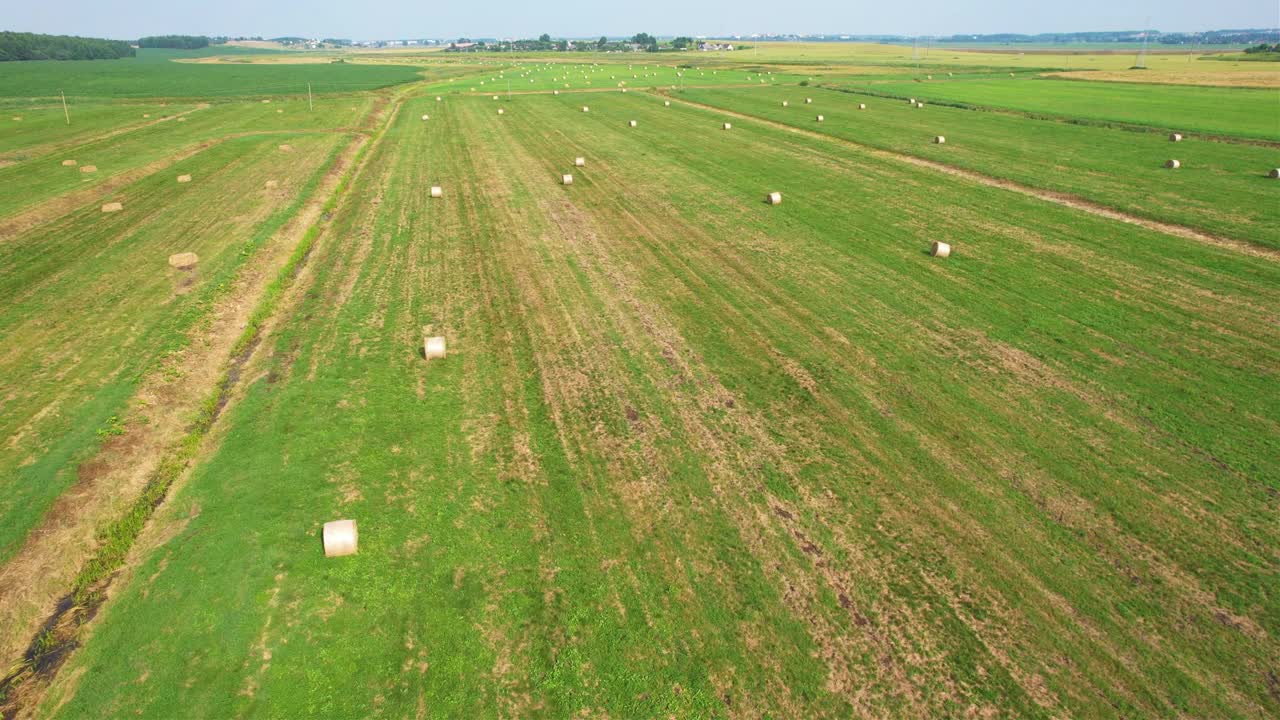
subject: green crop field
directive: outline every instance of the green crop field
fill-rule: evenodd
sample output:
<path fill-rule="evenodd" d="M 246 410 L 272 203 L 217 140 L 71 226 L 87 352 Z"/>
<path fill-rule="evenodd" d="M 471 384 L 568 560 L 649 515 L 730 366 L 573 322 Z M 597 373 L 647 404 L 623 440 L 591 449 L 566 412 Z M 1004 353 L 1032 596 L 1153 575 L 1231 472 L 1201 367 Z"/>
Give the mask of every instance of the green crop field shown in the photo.
<path fill-rule="evenodd" d="M 766 46 L 756 52 L 634 56 L 391 54 L 351 51 L 351 64 L 294 64 L 290 53 L 197 65 L 149 57 L 112 81 L 150 100 L 76 98 L 70 128 L 45 92 L 16 93 L 0 144 L 0 621 L 0 718 L 767 717 L 1262 718 L 1280 715 L 1280 522 L 1280 202 L 1280 150 L 1242 113 L 1219 113 L 1203 94 L 1175 116 L 1190 138 L 1171 144 L 1162 114 L 1141 111 L 1116 128 L 1056 90 L 1087 83 L 1009 79 L 1043 107 L 985 95 L 948 101 L 907 106 L 891 78 L 915 69 L 886 50 Z M 173 67 L 327 72 L 343 65 L 401 78 L 336 95 L 236 98 L 174 90 Z M 358 553 L 325 558 L 321 526 L 339 518 L 358 522 Z M 1187 88 L 1124 85 L 1150 108 L 1179 106 Z M 0 85 L 32 87 L 43 66 L 15 63 Z M 1257 109 L 1254 92 L 1231 87 L 1224 96 Z M 446 357 L 424 353 L 425 338 L 444 337 Z M 170 266 L 177 252 L 197 253 L 194 269 Z"/>
<path fill-rule="evenodd" d="M 929 82 L 865 82 L 846 80 L 842 85 L 900 97 L 916 97 L 926 101 L 953 103 L 982 108 L 999 108 L 1069 118 L 1150 126 L 1164 129 L 1280 141 L 1280 87 L 1271 89 L 1171 86 L 1154 89 L 1147 84 L 1078 81 L 1055 78 L 1009 77 L 982 79 L 949 79 L 939 74 Z"/>

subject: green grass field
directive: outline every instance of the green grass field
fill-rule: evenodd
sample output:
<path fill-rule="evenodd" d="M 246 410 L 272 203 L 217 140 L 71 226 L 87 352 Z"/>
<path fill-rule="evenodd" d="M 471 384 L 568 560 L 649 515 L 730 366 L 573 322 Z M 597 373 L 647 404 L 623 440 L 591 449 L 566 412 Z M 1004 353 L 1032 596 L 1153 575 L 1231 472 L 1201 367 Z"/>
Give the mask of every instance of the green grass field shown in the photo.
<path fill-rule="evenodd" d="M 1180 131 L 1280 141 L 1280 89 L 1169 86 L 1153 92 L 1150 85 L 1082 81 L 1028 77 L 954 80 L 935 74 L 935 80 L 926 82 L 875 82 L 843 81 L 845 86 L 903 98 L 916 97 L 927 102 L 953 103 L 980 108 L 999 108 L 1058 117 L 1139 125 Z"/>
<path fill-rule="evenodd" d="M 0 375 L 0 622 L 10 675 L 0 679 L 0 715 L 40 718 L 133 717 L 770 717 L 1263 718 L 1278 715 L 1280 493 L 1279 248 L 1274 148 L 1190 139 L 1174 146 L 1160 134 L 905 102 L 796 84 L 893 58 L 857 54 L 822 71 L 803 47 L 770 74 L 701 61 L 692 69 L 565 65 L 423 55 L 420 82 L 319 100 L 167 105 L 188 119 L 134 126 L 135 105 L 98 103 L 76 133 L 34 114 L 0 179 Z M 325 559 L 320 526 L 341 517 L 359 522 L 359 554 Z M 62 177 L 67 156 L 99 163 L 101 178 Z M 165 258 L 182 249 L 200 253 L 197 274 L 169 269 Z M 1221 235 L 1225 241 L 1143 226 L 1148 219 Z M 424 360 L 423 337 L 445 336 L 448 357 Z M 1037 198 L 1033 192 L 1070 195 L 1119 214 Z M 953 245 L 949 259 L 930 256 L 933 240 Z M 1160 169 L 1175 150 L 1184 168 Z"/>
<path fill-rule="evenodd" d="M 1136 133 L 932 105 L 914 109 L 908 102 L 856 94 L 792 87 L 764 89 L 698 89 L 674 93 L 671 97 L 718 107 L 871 146 L 947 163 L 1051 191 L 1070 193 L 1096 203 L 1157 220 L 1176 223 L 1280 249 L 1280 203 L 1276 203 L 1276 182 L 1266 176 L 1270 169 L 1280 166 L 1280 148 L 1193 140 L 1171 143 L 1163 132 Z M 1163 166 L 1172 157 L 1184 165 L 1174 172 Z M 947 140 L 942 146 L 932 142 L 939 134 Z"/>
<path fill-rule="evenodd" d="M 347 93 L 386 87 L 419 79 L 418 70 L 407 66 L 317 63 L 207 64 L 170 61 L 192 57 L 190 53 L 173 52 L 150 55 L 143 50 L 137 58 L 89 61 L 34 61 L 22 63 L 21 72 L 0 73 L 0 97 L 57 97 L 61 91 L 70 97 L 125 99 L 169 97 L 182 98 L 220 98 L 246 96 L 306 95 L 309 82 L 314 93 Z"/>

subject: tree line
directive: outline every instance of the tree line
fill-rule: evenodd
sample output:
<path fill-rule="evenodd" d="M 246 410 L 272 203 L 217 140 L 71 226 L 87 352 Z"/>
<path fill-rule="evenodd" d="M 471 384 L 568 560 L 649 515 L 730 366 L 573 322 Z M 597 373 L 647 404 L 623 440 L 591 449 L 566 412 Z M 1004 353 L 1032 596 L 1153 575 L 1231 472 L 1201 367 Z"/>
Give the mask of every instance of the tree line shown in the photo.
<path fill-rule="evenodd" d="M 137 43 L 139 48 L 197 49 L 210 46 L 210 38 L 203 36 L 169 35 L 163 36 L 151 36 L 140 38 Z"/>
<path fill-rule="evenodd" d="M 665 50 L 683 50 L 695 47 L 696 43 L 693 38 L 685 36 L 675 38 L 667 44 L 663 44 L 655 37 L 647 33 L 638 33 L 630 38 L 612 41 L 603 35 L 597 41 L 556 39 L 544 33 L 537 39 L 528 39 L 490 42 L 460 38 L 451 44 L 447 50 L 457 52 L 499 51 L 531 52 L 536 51 L 568 51 L 623 52 L 634 51 L 657 52 Z"/>
<path fill-rule="evenodd" d="M 0 31 L 0 61 L 115 59 L 134 56 L 136 51 L 128 42 L 122 41 L 59 35 L 50 35 L 4 31 Z"/>

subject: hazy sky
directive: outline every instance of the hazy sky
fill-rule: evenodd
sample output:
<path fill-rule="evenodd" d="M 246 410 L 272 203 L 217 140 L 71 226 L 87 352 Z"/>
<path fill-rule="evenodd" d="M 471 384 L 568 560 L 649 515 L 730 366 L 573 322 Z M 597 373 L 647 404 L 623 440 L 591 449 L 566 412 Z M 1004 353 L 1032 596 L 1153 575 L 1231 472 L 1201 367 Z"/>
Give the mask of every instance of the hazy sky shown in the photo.
<path fill-rule="evenodd" d="M 701 0 L 642 0 L 627 3 L 572 0 L 474 0 L 469 2 L 418 0 L 45 0 L 1 0 L 0 29 L 131 39 L 150 34 L 195 34 L 268 37 L 289 35 L 359 39 L 478 36 L 497 37 L 530 37 L 546 32 L 556 36 L 629 35 L 633 33 L 711 35 L 770 33 L 833 33 L 925 35 L 1006 32 L 1030 33 L 1064 31 L 1141 29 L 1149 16 L 1151 27 L 1167 31 L 1280 26 L 1280 0 L 1071 0 L 1051 3 L 1034 0 L 919 0 L 900 2 L 877 0 Z"/>

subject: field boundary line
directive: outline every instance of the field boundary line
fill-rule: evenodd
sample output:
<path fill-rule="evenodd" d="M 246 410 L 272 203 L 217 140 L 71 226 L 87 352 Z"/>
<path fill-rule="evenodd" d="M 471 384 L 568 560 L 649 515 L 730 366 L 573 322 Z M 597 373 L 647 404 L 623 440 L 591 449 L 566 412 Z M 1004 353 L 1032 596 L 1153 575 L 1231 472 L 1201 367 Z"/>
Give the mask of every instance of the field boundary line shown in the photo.
<path fill-rule="evenodd" d="M 335 152 L 333 164 L 324 174 L 302 209 L 285 223 L 297 241 L 277 244 L 274 270 L 258 271 L 252 300 L 245 303 L 243 295 L 225 297 L 224 315 L 212 324 L 223 331 L 216 336 L 216 346 L 200 357 L 220 369 L 203 388 L 186 388 L 192 399 L 196 417 L 179 435 L 166 439 L 137 497 L 125 503 L 123 514 L 96 529 L 99 540 L 88 552 L 71 589 L 39 624 L 26 628 L 23 636 L 32 638 L 20 657 L 11 661 L 0 678 L 0 717 L 17 716 L 38 704 L 64 664 L 79 646 L 82 630 L 109 600 L 108 589 L 120 575 L 127 575 L 137 563 L 139 553 L 151 550 L 152 544 L 138 541 L 155 532 L 150 519 L 168 496 L 186 479 L 209 451 L 209 437 L 226 408 L 230 406 L 237 381 L 270 326 L 271 317 L 305 265 L 332 212 L 339 205 L 350 182 L 367 164 L 372 140 L 380 139 L 398 112 L 398 105 L 387 117 L 375 137 L 360 131 L 349 132 L 353 140 Z M 372 115 L 386 106 L 375 104 Z"/>
<path fill-rule="evenodd" d="M 683 104 L 745 120 L 757 122 L 796 134 L 858 149 L 878 158 L 897 161 L 959 177 L 985 186 L 999 188 L 1104 218 L 1142 227 L 1157 232 L 1276 262 L 1280 260 L 1280 251 L 1247 241 L 1216 235 L 1185 226 L 1147 218 L 1116 210 L 1072 194 L 1032 187 L 1013 181 L 909 154 L 877 147 L 733 110 L 681 98 L 677 95 L 658 94 Z"/>
<path fill-rule="evenodd" d="M 944 99 L 927 99 L 930 105 L 1009 116 L 1067 125 L 1119 130 L 1127 132 L 1154 134 L 1180 133 L 1186 138 L 1225 144 L 1246 145 L 1273 148 L 1280 148 L 1280 141 L 1236 135 L 1207 133 L 1136 123 L 1085 118 L 1048 113 L 1043 113 Z M 820 89 L 884 99 L 907 100 L 910 96 L 875 91 L 870 89 L 854 88 L 825 85 L 818 85 Z M 1074 82 L 1085 82 L 1080 80 L 1070 80 Z"/>

